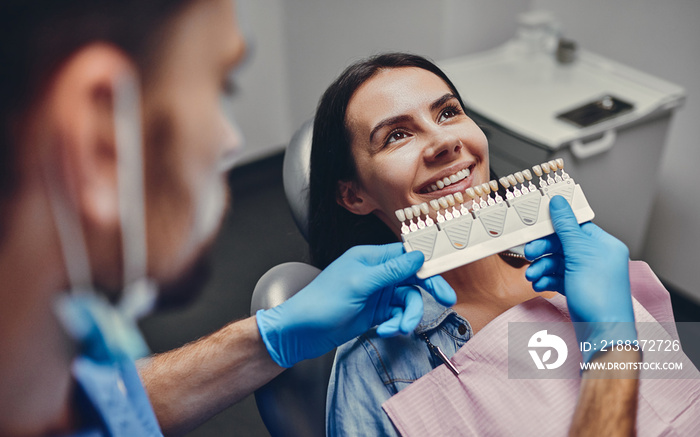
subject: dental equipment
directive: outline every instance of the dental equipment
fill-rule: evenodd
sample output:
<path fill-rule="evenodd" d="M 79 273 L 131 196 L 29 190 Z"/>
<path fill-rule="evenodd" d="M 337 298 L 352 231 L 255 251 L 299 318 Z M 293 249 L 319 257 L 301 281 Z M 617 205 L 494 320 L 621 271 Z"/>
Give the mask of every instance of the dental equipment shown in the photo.
<path fill-rule="evenodd" d="M 396 216 L 402 224 L 402 239 L 406 251 L 420 250 L 425 256 L 425 263 L 416 275 L 421 278 L 427 278 L 545 236 L 554 232 L 549 213 L 549 200 L 556 195 L 561 195 L 570 203 L 579 223 L 590 221 L 595 215 L 589 205 L 581 188 L 564 170 L 564 162 L 561 158 L 533 166 L 532 173 L 528 169 L 500 178 L 499 181 L 506 191 L 505 200 L 498 193 L 496 180 L 468 188 L 464 194 L 458 193 L 429 201 L 431 210 L 425 205 L 416 208 L 412 206 L 396 211 Z M 539 188 L 532 182 L 533 172 L 539 179 Z M 433 222 L 432 213 L 437 223 Z"/>

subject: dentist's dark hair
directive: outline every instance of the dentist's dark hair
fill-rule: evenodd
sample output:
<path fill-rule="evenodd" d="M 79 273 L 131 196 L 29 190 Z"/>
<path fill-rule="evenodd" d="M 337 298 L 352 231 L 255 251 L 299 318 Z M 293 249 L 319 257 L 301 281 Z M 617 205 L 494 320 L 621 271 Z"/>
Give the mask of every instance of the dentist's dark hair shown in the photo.
<path fill-rule="evenodd" d="M 158 61 L 158 56 L 169 20 L 195 0 L 1 0 L 0 5 L 0 220 L 7 215 L 13 195 L 18 187 L 20 177 L 17 172 L 19 152 L 16 148 L 18 126 L 30 108 L 40 97 L 57 70 L 70 56 L 91 43 L 102 42 L 115 45 L 132 58 L 141 74 L 143 82 L 148 82 L 150 67 Z M 0 239 L 5 224 L 0 221 Z"/>
<path fill-rule="evenodd" d="M 312 263 L 320 268 L 324 268 L 351 247 L 363 244 L 383 244 L 397 241 L 395 234 L 379 219 L 372 214 L 362 216 L 353 214 L 338 204 L 338 181 L 354 181 L 358 175 L 351 151 L 351 136 L 346 123 L 346 110 L 351 97 L 360 86 L 382 70 L 406 67 L 415 67 L 429 71 L 442 79 L 459 101 L 460 105 L 465 108 L 457 89 L 445 74 L 431 61 L 423 57 L 406 53 L 385 53 L 362 60 L 348 67 L 326 90 L 319 102 L 314 120 L 309 191 L 310 198 L 309 211 L 309 240 Z"/>

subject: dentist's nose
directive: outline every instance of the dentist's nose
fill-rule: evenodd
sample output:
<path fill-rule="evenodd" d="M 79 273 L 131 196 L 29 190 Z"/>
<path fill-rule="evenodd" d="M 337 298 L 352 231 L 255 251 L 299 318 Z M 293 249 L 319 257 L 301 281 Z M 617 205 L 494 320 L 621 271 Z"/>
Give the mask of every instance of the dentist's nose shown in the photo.
<path fill-rule="evenodd" d="M 424 152 L 424 159 L 428 162 L 448 162 L 456 158 L 461 152 L 463 145 L 460 139 L 454 134 L 442 132 L 436 135 L 427 145 Z"/>

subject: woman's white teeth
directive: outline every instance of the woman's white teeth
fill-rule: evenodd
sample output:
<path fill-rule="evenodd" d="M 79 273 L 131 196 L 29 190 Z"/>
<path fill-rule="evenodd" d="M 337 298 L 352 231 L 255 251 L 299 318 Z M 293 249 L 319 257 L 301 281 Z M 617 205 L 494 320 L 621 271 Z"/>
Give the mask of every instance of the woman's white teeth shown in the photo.
<path fill-rule="evenodd" d="M 447 186 L 458 182 L 470 175 L 470 171 L 468 168 L 459 171 L 452 175 L 445 177 L 441 180 L 437 180 L 435 183 L 430 185 L 426 190 L 426 192 L 430 192 L 440 190 Z"/>

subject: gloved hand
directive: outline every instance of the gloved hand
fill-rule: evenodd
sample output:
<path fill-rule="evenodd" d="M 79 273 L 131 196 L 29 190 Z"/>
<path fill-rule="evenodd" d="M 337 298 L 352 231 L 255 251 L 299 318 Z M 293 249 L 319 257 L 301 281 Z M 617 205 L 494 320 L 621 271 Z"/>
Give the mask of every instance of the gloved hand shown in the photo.
<path fill-rule="evenodd" d="M 625 245 L 591 222 L 579 225 L 567 201 L 562 196 L 554 196 L 550 202 L 551 219 L 556 233 L 544 238 L 528 243 L 525 247 L 525 256 L 530 260 L 535 260 L 526 271 L 526 278 L 531 281 L 536 291 L 553 290 L 566 295 L 569 310 L 579 342 L 589 342 L 599 349 L 613 341 L 637 341 L 629 278 L 629 251 Z M 592 348 L 590 352 L 583 352 L 584 362 L 588 362 L 596 351 Z"/>
<path fill-rule="evenodd" d="M 400 242 L 382 246 L 360 246 L 352 248 L 332 263 L 313 280 L 310 284 L 284 303 L 271 309 L 258 311 L 256 315 L 259 330 L 272 359 L 281 367 L 290 367 L 302 360 L 319 356 L 363 333 L 378 324 L 377 333 L 383 337 L 412 332 L 422 318 L 423 304 L 420 292 L 414 285 L 418 285 L 433 295 L 439 303 L 451 307 L 456 301 L 456 294 L 442 277 L 438 276 L 423 280 L 417 278 L 415 274 L 425 261 L 421 251 L 405 253 Z"/>

